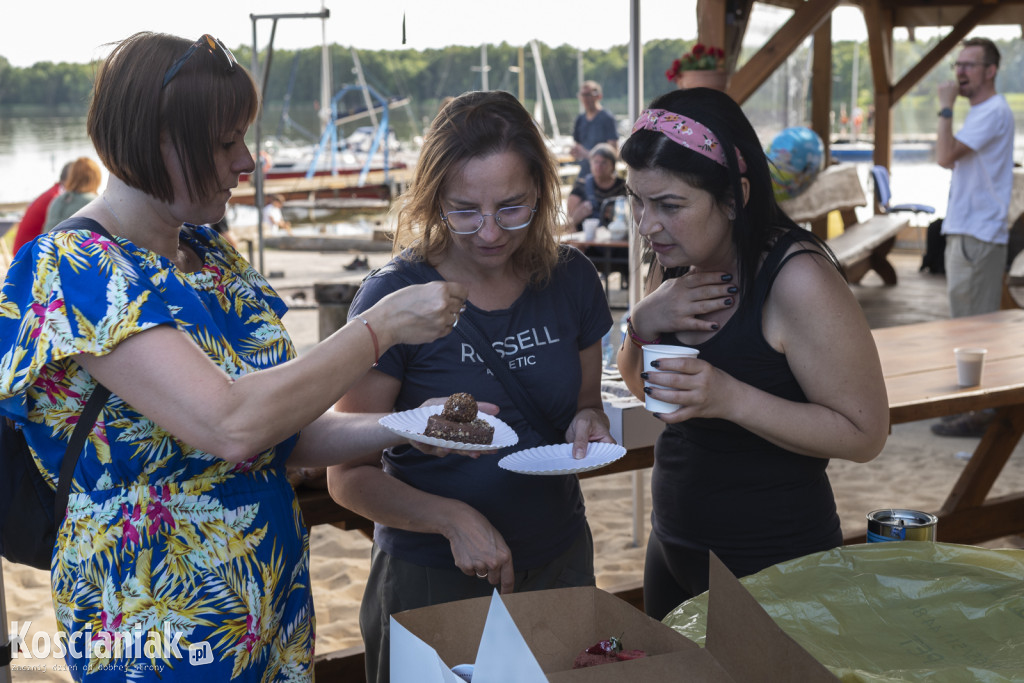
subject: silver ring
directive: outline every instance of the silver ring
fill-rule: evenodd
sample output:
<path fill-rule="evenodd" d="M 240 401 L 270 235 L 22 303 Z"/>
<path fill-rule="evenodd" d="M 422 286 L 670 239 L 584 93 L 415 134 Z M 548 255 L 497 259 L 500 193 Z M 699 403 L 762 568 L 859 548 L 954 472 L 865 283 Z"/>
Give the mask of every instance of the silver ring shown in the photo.
<path fill-rule="evenodd" d="M 464 303 L 460 308 L 458 312 L 460 314 L 466 311 L 466 306 Z"/>
<path fill-rule="evenodd" d="M 488 577 L 488 572 L 485 571 L 482 575 L 478 571 L 476 574 L 477 578 L 483 579 Z"/>

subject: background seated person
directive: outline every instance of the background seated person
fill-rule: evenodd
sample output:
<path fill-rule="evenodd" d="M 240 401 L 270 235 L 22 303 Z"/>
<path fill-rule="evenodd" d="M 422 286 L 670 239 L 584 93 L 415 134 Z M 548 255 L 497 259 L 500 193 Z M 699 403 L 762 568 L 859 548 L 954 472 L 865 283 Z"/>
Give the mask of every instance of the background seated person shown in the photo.
<path fill-rule="evenodd" d="M 283 231 L 288 234 L 292 234 L 292 230 L 290 222 L 284 219 L 282 209 L 284 202 L 284 198 L 279 194 L 273 194 L 264 208 L 263 215 L 264 231 L 269 234 L 274 234 Z"/>
<path fill-rule="evenodd" d="M 616 175 L 617 154 L 614 148 L 606 143 L 599 143 L 589 152 L 591 174 L 577 178 L 567 202 L 568 225 L 575 231 L 582 230 L 582 221 L 590 216 L 600 219 L 600 226 L 607 227 L 614 215 L 614 203 L 605 200 L 626 195 L 624 179 Z"/>

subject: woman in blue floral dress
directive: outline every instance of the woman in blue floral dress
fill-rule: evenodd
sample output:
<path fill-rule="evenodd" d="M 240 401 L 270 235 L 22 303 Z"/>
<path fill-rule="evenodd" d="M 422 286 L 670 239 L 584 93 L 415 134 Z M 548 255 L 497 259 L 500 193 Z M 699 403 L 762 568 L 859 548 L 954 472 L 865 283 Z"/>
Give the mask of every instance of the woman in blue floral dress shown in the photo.
<path fill-rule="evenodd" d="M 383 300 L 299 359 L 279 318 L 287 309 L 263 277 L 207 225 L 220 219 L 240 174 L 254 171 L 244 136 L 259 108 L 253 80 L 219 41 L 206 35 L 194 43 L 163 34 L 139 33 L 117 45 L 98 73 L 88 124 L 90 135 L 111 177 L 103 194 L 54 232 L 44 235 L 19 252 L 0 290 L 0 413 L 21 425 L 41 471 L 55 486 L 64 449 L 84 404 L 99 381 L 112 391 L 78 460 L 68 508 L 51 564 L 54 603 L 74 680 L 160 680 L 275 681 L 311 679 L 315 623 L 308 565 L 308 535 L 285 471 L 285 465 L 322 466 L 397 443 L 370 415 L 342 415 L 328 409 L 393 343 L 426 343 L 450 332 L 467 292 L 459 285 L 436 283 L 409 289 Z"/>

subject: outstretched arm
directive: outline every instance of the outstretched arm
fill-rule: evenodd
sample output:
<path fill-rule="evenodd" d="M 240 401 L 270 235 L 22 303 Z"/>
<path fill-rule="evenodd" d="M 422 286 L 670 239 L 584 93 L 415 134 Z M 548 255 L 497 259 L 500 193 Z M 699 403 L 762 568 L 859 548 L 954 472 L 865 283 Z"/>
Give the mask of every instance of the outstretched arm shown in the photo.
<path fill-rule="evenodd" d="M 81 354 L 75 359 L 95 378 L 166 431 L 194 447 L 230 461 L 241 461 L 287 438 L 318 418 L 372 366 L 378 353 L 397 343 L 425 343 L 450 332 L 454 314 L 464 303 L 466 291 L 461 285 L 437 282 L 403 289 L 385 297 L 362 315 L 370 324 L 369 328 L 355 319 L 302 356 L 272 368 L 233 378 L 216 365 L 192 339 L 178 329 L 166 325 L 147 330 L 124 341 L 106 355 Z"/>

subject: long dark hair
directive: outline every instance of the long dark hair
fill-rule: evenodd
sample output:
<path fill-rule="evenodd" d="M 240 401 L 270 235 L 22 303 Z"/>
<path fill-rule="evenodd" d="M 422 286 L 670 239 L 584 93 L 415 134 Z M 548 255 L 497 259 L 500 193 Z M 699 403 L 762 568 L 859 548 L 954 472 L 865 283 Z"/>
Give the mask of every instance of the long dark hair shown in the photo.
<path fill-rule="evenodd" d="M 706 126 L 714 134 L 725 153 L 728 167 L 676 143 L 660 132 L 643 129 L 634 132 L 622 146 L 621 157 L 630 168 L 667 171 L 676 175 L 693 187 L 709 192 L 719 205 L 735 205 L 732 239 L 737 255 L 741 293 L 747 294 L 754 280 L 762 255 L 783 232 L 800 230 L 800 239 L 817 243 L 832 262 L 839 267 L 829 249 L 810 232 L 801 228 L 781 210 L 775 198 L 767 158 L 755 131 L 738 104 L 722 91 L 705 88 L 692 88 L 672 91 L 657 98 L 649 105 L 649 109 L 662 109 L 683 115 Z M 750 185 L 748 201 L 744 205 L 741 177 L 745 177 Z M 686 270 L 674 270 L 663 273 L 664 277 L 677 276 Z M 745 173 L 740 172 L 737 151 L 746 164 Z"/>

